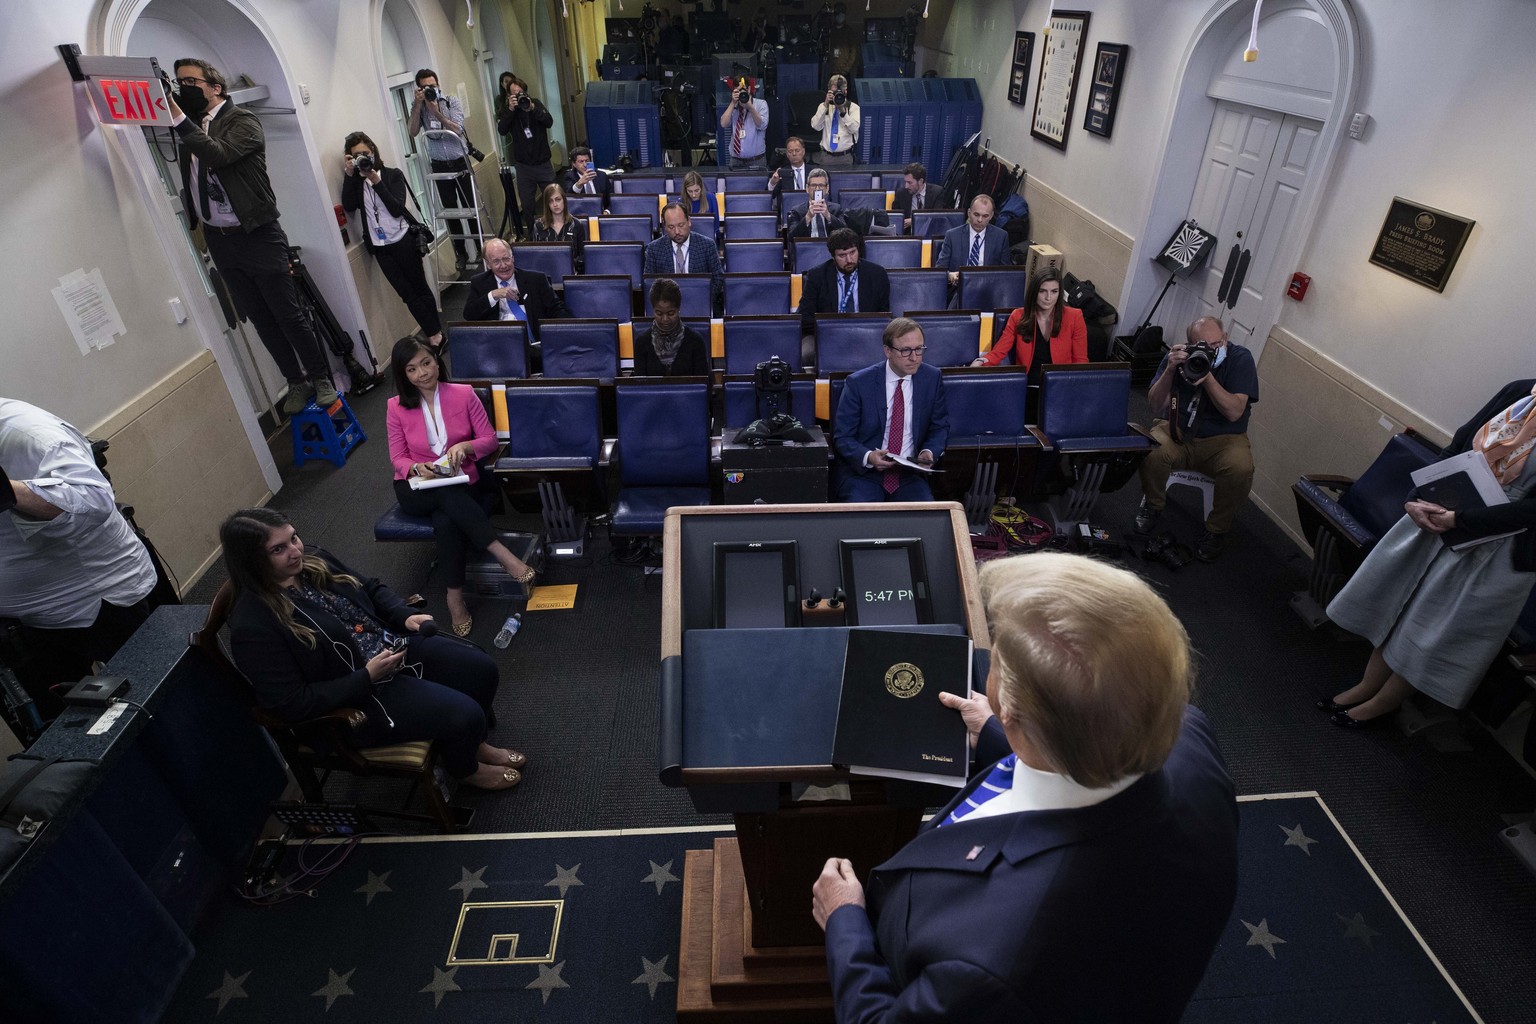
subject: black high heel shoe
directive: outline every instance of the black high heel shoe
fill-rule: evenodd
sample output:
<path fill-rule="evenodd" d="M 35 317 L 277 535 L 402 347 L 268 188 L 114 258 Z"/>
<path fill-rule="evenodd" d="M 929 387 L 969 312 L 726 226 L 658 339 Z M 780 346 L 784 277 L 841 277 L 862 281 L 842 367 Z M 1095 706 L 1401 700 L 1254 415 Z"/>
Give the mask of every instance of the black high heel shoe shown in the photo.
<path fill-rule="evenodd" d="M 1335 725 L 1346 729 L 1357 730 L 1375 727 L 1386 715 L 1368 719 L 1357 719 L 1351 716 L 1345 711 L 1338 711 L 1330 716 L 1330 721 Z"/>
<path fill-rule="evenodd" d="M 1330 715 L 1345 712 L 1354 707 L 1359 706 L 1356 704 L 1343 704 L 1335 702 L 1331 699 L 1327 698 L 1316 700 L 1315 706 L 1318 710 Z"/>

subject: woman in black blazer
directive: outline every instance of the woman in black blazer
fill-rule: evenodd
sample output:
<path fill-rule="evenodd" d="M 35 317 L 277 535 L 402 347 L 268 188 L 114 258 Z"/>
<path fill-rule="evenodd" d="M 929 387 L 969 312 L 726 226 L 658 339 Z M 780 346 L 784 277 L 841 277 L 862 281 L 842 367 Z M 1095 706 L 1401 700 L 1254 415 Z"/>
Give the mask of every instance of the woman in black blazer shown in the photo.
<path fill-rule="evenodd" d="M 480 649 L 439 636 L 421 636 L 421 628 L 432 616 L 415 613 L 378 580 L 361 576 L 319 549 L 307 552 L 290 521 L 275 509 L 252 508 L 236 511 L 220 528 L 224 557 L 236 594 L 230 620 L 233 660 L 252 685 L 260 707 L 286 722 L 301 722 L 340 707 L 359 708 L 367 717 L 350 735 L 358 748 L 425 740 L 438 742 L 443 768 L 462 782 L 488 790 L 515 787 L 528 760 L 522 753 L 491 745 L 487 739 L 499 677 L 495 663 Z"/>
<path fill-rule="evenodd" d="M 407 305 L 423 336 L 435 348 L 442 343 L 442 329 L 435 298 L 425 276 L 422 259 L 412 227 L 418 223 L 407 208 L 408 188 L 404 174 L 400 170 L 383 166 L 376 144 L 364 132 L 353 132 L 347 136 L 344 144 L 342 204 L 347 211 L 363 211 L 364 247 L 376 258 L 387 280 Z M 363 158 L 366 170 L 357 165 Z"/>
<path fill-rule="evenodd" d="M 565 194 L 557 183 L 545 187 L 541 195 L 541 213 L 533 223 L 531 239 L 535 242 L 571 242 L 579 249 L 586 236 L 587 230 L 586 221 L 569 213 Z"/>

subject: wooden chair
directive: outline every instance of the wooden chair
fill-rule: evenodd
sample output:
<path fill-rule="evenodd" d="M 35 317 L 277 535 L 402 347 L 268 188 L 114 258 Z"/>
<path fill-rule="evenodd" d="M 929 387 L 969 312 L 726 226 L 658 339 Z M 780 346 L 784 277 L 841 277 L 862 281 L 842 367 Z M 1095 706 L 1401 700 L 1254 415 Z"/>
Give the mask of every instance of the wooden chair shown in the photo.
<path fill-rule="evenodd" d="M 189 645 L 201 649 L 223 672 L 254 718 L 273 738 L 308 802 L 324 803 L 324 785 L 334 770 L 366 778 L 400 778 L 413 782 L 402 808 L 408 805 L 416 787 L 424 793 L 430 813 L 372 808 L 358 808 L 370 816 L 386 816 L 432 824 L 445 833 L 465 831 L 470 821 L 472 809 L 448 804 L 434 777 L 439 755 L 435 742 L 421 741 L 358 749 L 349 743 L 350 732 L 367 719 L 364 710 L 340 707 L 305 722 L 287 724 L 257 706 L 253 688 L 226 654 L 218 636 L 234 604 L 233 582 L 225 581 L 216 593 L 202 627 L 189 636 Z"/>

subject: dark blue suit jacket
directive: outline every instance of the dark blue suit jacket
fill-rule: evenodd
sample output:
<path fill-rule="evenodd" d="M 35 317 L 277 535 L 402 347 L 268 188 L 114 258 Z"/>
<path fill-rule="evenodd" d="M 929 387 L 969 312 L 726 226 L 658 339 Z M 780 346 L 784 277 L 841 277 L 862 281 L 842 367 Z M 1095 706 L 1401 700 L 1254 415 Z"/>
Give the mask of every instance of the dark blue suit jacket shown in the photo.
<path fill-rule="evenodd" d="M 688 248 L 688 272 L 692 274 L 712 274 L 712 291 L 717 296 L 723 295 L 723 272 L 718 250 L 713 240 L 702 234 L 695 235 L 690 233 Z M 664 232 L 660 237 L 647 244 L 644 250 L 643 273 L 651 275 L 675 276 L 673 242 Z"/>
<path fill-rule="evenodd" d="M 863 475 L 875 472 L 862 464 L 865 454 L 872 450 L 883 450 L 886 445 L 885 429 L 886 401 L 884 380 L 887 363 L 883 360 L 876 365 L 857 371 L 848 377 L 838 403 L 834 424 L 834 444 L 847 472 Z M 914 443 L 913 457 L 925 449 L 931 452 L 936 460 L 942 456 L 947 442 L 948 418 L 940 371 L 934 367 L 922 364 L 912 377 L 910 418 Z"/>
<path fill-rule="evenodd" d="M 870 874 L 866 910 L 845 905 L 827 919 L 827 956 L 839 1021 L 966 1022 L 970 1024 L 1076 1021 L 1177 1022 L 1198 984 L 1233 907 L 1237 881 L 1237 813 L 1233 787 L 1203 713 L 1189 707 L 1179 740 L 1164 766 L 1103 803 L 1083 809 L 1005 814 L 935 828 L 954 805 L 939 813 L 908 845 Z M 990 761 L 955 802 L 986 777 Z"/>
<path fill-rule="evenodd" d="M 968 222 L 946 231 L 938 252 L 933 261 L 933 266 L 948 271 L 957 271 L 966 268 L 969 254 L 970 236 Z M 1007 233 L 993 225 L 989 224 L 983 237 L 981 266 L 1006 266 L 1012 264 L 1012 260 Z"/>

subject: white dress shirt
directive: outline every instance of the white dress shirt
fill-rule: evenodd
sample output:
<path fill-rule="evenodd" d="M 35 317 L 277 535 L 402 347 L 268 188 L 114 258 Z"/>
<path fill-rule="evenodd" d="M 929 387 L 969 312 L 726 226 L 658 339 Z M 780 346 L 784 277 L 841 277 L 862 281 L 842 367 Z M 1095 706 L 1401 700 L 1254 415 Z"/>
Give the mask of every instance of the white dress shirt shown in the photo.
<path fill-rule="evenodd" d="M 910 458 L 914 456 L 913 415 L 913 388 L 910 377 L 897 374 L 887 362 L 884 380 L 886 400 L 885 412 L 880 442 L 882 451 L 890 435 L 892 414 L 894 406 L 896 388 L 903 387 L 903 427 L 900 451 L 894 453 Z M 864 461 L 866 467 L 870 465 L 870 453 L 866 453 Z"/>
<path fill-rule="evenodd" d="M 976 807 L 965 816 L 966 821 L 995 815 L 1028 811 L 1075 809 L 1096 805 L 1123 791 L 1142 777 L 1140 773 L 1128 776 L 1102 788 L 1092 789 L 1082 786 L 1067 776 L 1033 768 L 1016 760 L 1011 788 Z"/>

